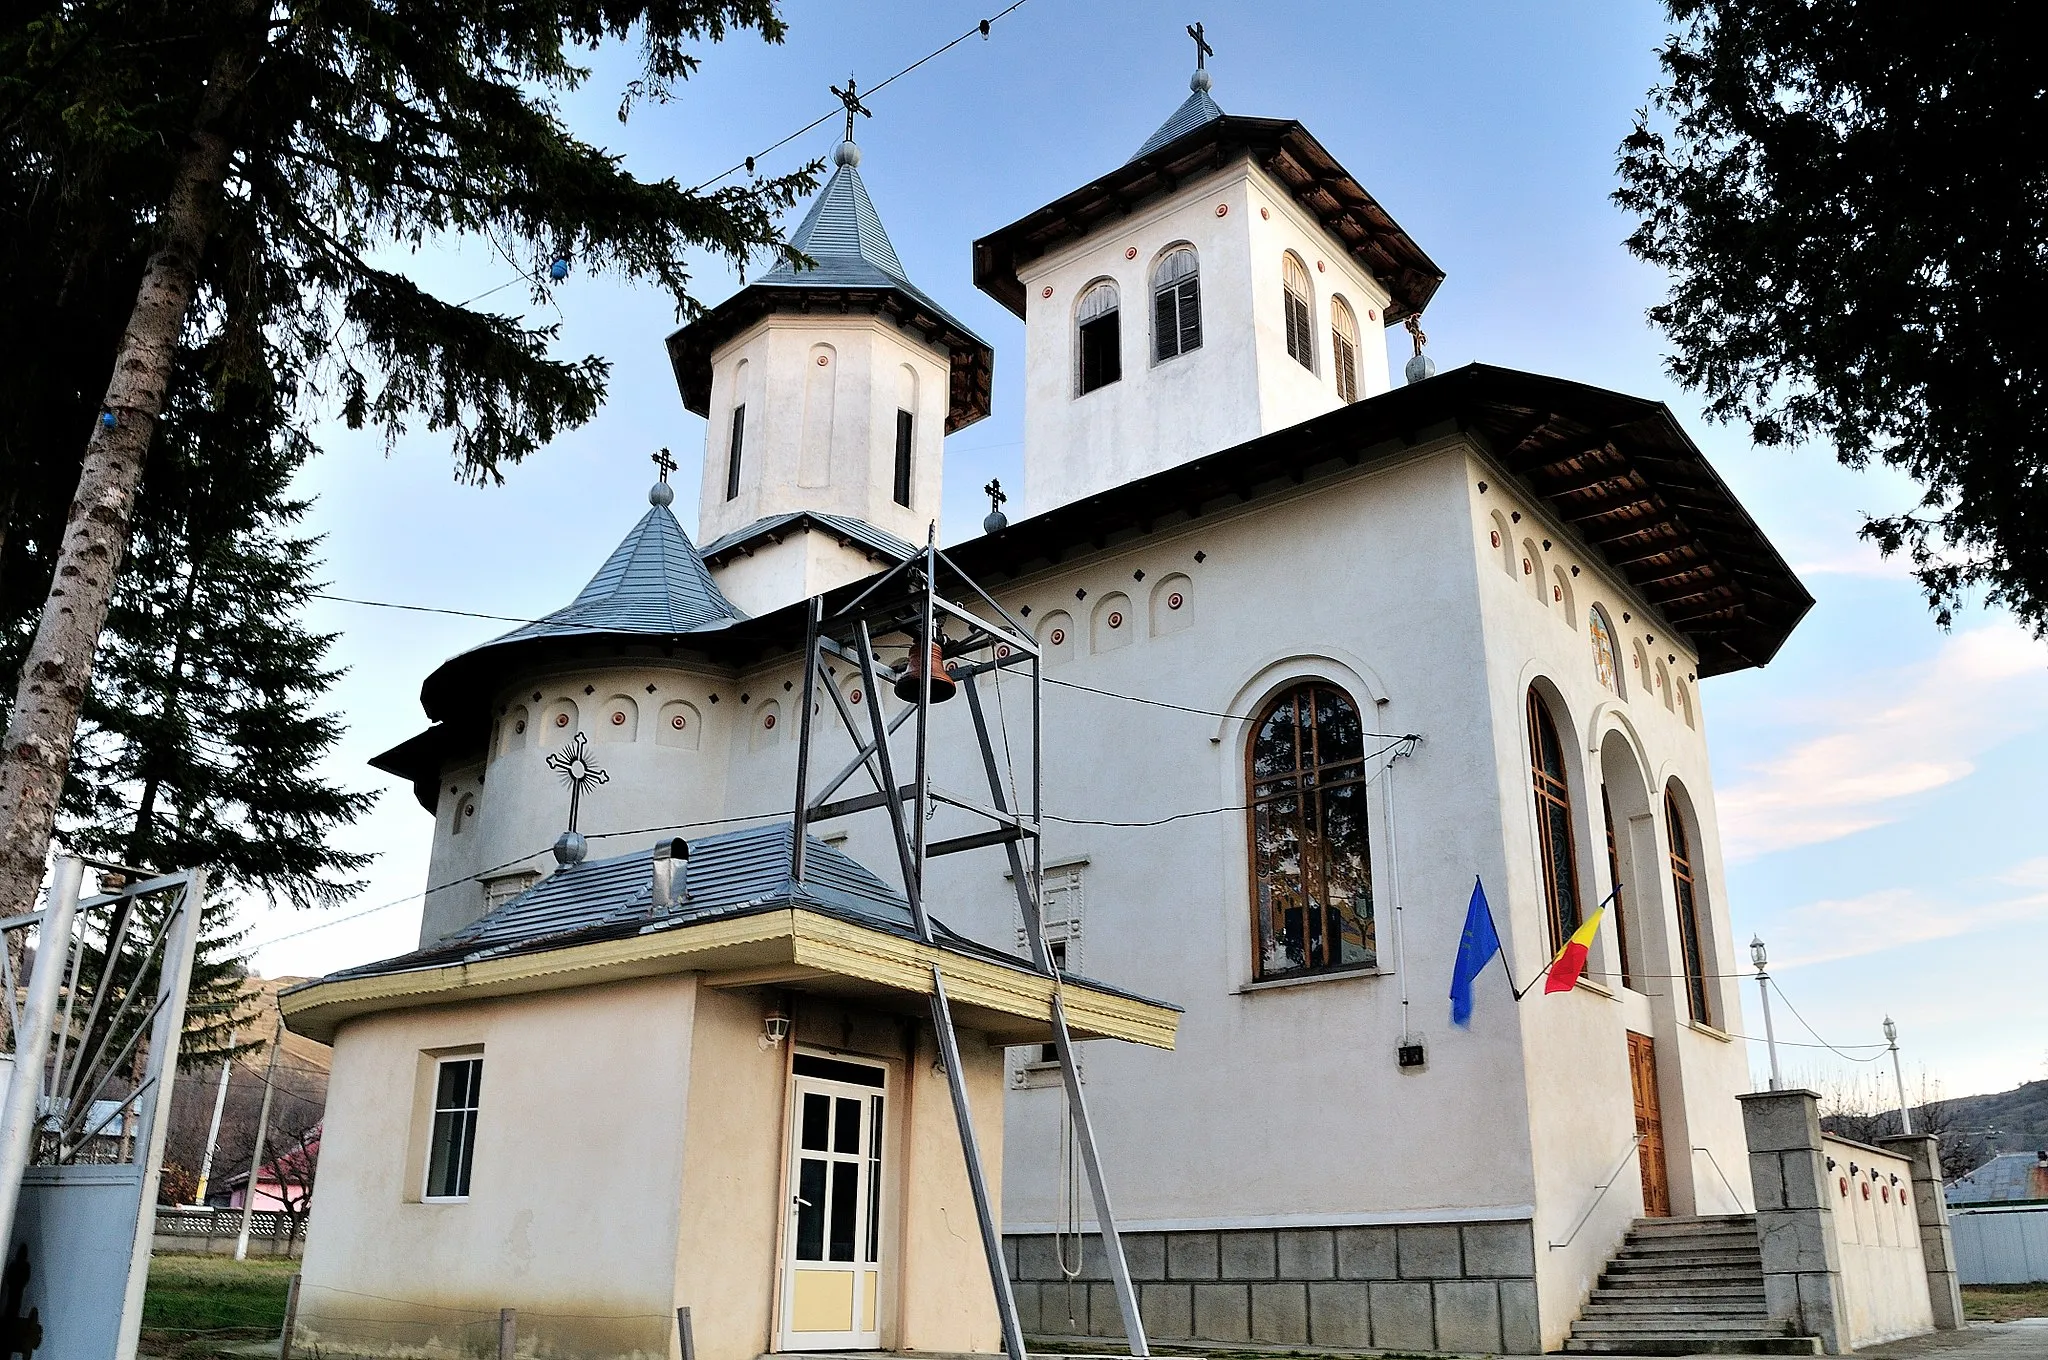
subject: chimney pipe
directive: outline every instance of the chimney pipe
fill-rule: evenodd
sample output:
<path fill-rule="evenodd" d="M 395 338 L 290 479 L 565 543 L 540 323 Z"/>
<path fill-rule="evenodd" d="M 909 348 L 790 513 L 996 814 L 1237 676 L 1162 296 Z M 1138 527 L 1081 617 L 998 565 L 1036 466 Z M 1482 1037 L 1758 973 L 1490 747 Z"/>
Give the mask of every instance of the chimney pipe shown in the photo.
<path fill-rule="evenodd" d="M 680 837 L 657 842 L 652 852 L 652 880 L 651 915 L 667 912 L 686 904 L 688 898 L 687 868 L 689 852 L 687 842 Z"/>

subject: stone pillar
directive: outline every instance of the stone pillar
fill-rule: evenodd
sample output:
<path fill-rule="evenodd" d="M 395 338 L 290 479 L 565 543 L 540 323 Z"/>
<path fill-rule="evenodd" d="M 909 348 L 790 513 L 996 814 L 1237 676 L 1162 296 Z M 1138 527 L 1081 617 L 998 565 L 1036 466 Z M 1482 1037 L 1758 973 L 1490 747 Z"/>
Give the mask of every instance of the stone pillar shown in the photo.
<path fill-rule="evenodd" d="M 1941 1177 L 1937 1138 L 1933 1135 L 1910 1134 L 1879 1138 L 1879 1144 L 1911 1161 L 1917 1224 L 1925 1263 L 1934 1325 L 1939 1330 L 1957 1330 L 1964 1326 L 1955 1253 Z"/>
<path fill-rule="evenodd" d="M 1815 1091 L 1779 1090 L 1741 1095 L 1764 1276 L 1767 1316 L 1795 1334 L 1818 1337 L 1825 1354 L 1848 1354 L 1848 1316 L 1843 1286 L 1839 1241 L 1834 1227 Z"/>

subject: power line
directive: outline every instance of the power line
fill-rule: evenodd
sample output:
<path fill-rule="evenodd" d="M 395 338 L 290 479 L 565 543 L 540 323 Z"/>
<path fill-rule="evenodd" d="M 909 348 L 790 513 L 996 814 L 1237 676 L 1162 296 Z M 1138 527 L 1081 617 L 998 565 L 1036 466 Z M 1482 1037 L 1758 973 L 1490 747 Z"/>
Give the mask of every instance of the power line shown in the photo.
<path fill-rule="evenodd" d="M 989 37 L 993 25 L 1023 6 L 1029 0 L 1015 0 L 1010 5 L 889 76 L 862 94 L 862 98 L 871 98 L 894 82 L 973 36 Z M 844 106 L 834 108 L 756 153 L 716 175 L 692 187 L 688 192 L 696 194 L 743 170 L 752 172 L 756 162 L 845 112 Z"/>
<path fill-rule="evenodd" d="M 1878 1061 L 1888 1049 L 1888 1045 L 1868 1045 L 1881 1050 L 1866 1057 L 1857 1057 L 1829 1043 L 1796 1009 L 1773 977 L 1769 983 L 1789 1010 L 1818 1042 L 1818 1047 L 1824 1048 L 1848 1061 L 1866 1063 Z M 1796 1045 L 1803 1047 L 1812 1047 L 1815 1045 Z M 1863 1045 L 1856 1045 L 1852 1047 L 1866 1047 Z"/>

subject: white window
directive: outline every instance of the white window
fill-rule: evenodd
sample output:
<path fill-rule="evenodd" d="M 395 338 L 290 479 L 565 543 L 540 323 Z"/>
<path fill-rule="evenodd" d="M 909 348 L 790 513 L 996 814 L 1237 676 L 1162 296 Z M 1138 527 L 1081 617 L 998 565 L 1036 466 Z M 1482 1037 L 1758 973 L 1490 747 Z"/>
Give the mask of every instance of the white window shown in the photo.
<path fill-rule="evenodd" d="M 1154 362 L 1160 362 L 1200 348 L 1202 341 L 1200 309 L 1198 260 L 1193 246 L 1182 245 L 1172 248 L 1161 259 L 1153 271 L 1152 281 L 1154 304 Z"/>
<path fill-rule="evenodd" d="M 1342 402 L 1349 404 L 1358 400 L 1357 359 L 1359 336 L 1355 315 L 1342 297 L 1332 299 L 1332 347 L 1334 376 L 1337 392 Z"/>
<path fill-rule="evenodd" d="M 1307 268 L 1298 255 L 1290 251 L 1283 254 L 1283 276 L 1286 340 L 1289 355 L 1310 371 L 1315 371 L 1312 284 Z"/>
<path fill-rule="evenodd" d="M 471 1057 L 441 1059 L 436 1066 L 433 1108 L 424 1200 L 444 1202 L 465 1200 L 469 1197 L 479 1110 L 482 1058 Z"/>
<path fill-rule="evenodd" d="M 1085 861 L 1048 867 L 1041 878 L 1040 913 L 1047 949 L 1055 969 L 1065 975 L 1080 970 L 1083 939 L 1084 892 L 1083 873 Z M 1023 1088 L 1057 1083 L 1057 1054 L 1053 1044 L 1039 1044 L 1023 1049 L 1021 1061 L 1013 1074 L 1012 1084 Z M 1019 949 L 1029 954 L 1029 943 L 1020 912 L 1016 916 L 1016 938 Z"/>
<path fill-rule="evenodd" d="M 539 880 L 539 874 L 529 871 L 522 871 L 484 880 L 487 911 L 496 909 L 532 887 Z"/>

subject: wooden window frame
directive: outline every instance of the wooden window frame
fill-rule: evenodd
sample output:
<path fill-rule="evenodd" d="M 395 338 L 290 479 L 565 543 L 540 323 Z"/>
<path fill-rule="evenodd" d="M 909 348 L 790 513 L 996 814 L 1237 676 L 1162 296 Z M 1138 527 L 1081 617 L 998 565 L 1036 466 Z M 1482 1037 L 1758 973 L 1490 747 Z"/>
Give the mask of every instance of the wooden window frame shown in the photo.
<path fill-rule="evenodd" d="M 1626 918 L 1626 891 L 1622 883 L 1615 826 L 1607 787 L 1604 781 L 1601 787 L 1601 799 L 1611 883 L 1614 889 L 1612 908 L 1619 959 L 1621 986 L 1633 990 L 1635 986 Z"/>
<path fill-rule="evenodd" d="M 1690 1018 L 1696 1023 L 1711 1026 L 1714 1022 L 1706 972 L 1698 883 L 1683 812 L 1669 786 L 1664 793 L 1669 865 L 1673 880 L 1674 905 L 1680 936 L 1681 958 Z"/>
<path fill-rule="evenodd" d="M 1363 710 L 1345 689 L 1324 680 L 1301 680 L 1286 687 L 1260 709 L 1244 751 L 1249 892 L 1247 917 L 1254 981 L 1289 980 L 1351 974 L 1378 968 L 1376 921 L 1372 892 L 1369 810 L 1361 806 L 1362 870 L 1361 892 L 1352 908 L 1369 940 L 1366 960 L 1329 962 L 1267 972 L 1264 965 L 1264 939 L 1261 931 L 1258 820 L 1262 805 L 1292 797 L 1297 801 L 1296 817 L 1301 827 L 1297 845 L 1307 847 L 1308 799 L 1326 790 L 1369 786 L 1363 739 L 1357 755 L 1329 761 L 1322 759 L 1313 711 L 1304 724 L 1302 702 L 1320 693 L 1331 695 L 1350 707 L 1363 728 Z M 1284 705 L 1295 706 L 1296 758 L 1293 775 L 1260 779 L 1257 769 L 1260 733 Z M 1323 938 L 1327 945 L 1340 937 L 1330 929 L 1330 920 L 1339 916 L 1336 908 L 1324 903 Z M 1316 777 L 1321 771 L 1355 764 L 1356 774 L 1328 782 Z M 1259 785 L 1273 785 L 1289 780 L 1289 789 L 1260 796 Z M 1326 881 L 1328 872 L 1326 865 L 1315 872 Z M 1317 842 L 1327 845 L 1326 836 L 1317 836 Z"/>
<path fill-rule="evenodd" d="M 1121 381 L 1121 292 L 1113 280 L 1099 279 L 1084 289 L 1078 302 L 1074 328 L 1075 344 L 1075 393 L 1079 397 Z M 1111 335 L 1110 343 L 1100 352 L 1106 357 L 1092 383 L 1089 362 L 1091 327 L 1106 327 Z M 1092 298 L 1106 294 L 1110 300 L 1108 305 L 1090 315 L 1084 315 Z"/>
<path fill-rule="evenodd" d="M 1533 685 L 1527 695 L 1530 760 L 1542 885 L 1552 953 L 1559 952 L 1583 920 L 1569 774 L 1564 747 L 1546 703 Z M 1565 840 L 1561 857 L 1554 839 L 1553 820 L 1548 812 L 1562 810 Z M 1547 770 L 1543 743 L 1547 740 L 1556 753 L 1557 773 Z M 1557 883 L 1557 867 L 1561 862 L 1569 868 L 1572 880 L 1568 886 Z"/>
<path fill-rule="evenodd" d="M 1192 245 L 1180 244 L 1168 249 L 1155 264 L 1152 273 L 1153 323 L 1153 361 L 1155 365 L 1200 349 L 1203 343 L 1200 304 L 1200 274 L 1198 254 Z M 1187 273 L 1162 281 L 1162 276 L 1172 262 L 1185 256 L 1194 264 Z"/>
<path fill-rule="evenodd" d="M 1312 374 L 1316 372 L 1314 333 L 1313 280 L 1299 256 L 1291 251 L 1285 251 L 1282 263 L 1284 320 L 1288 354 Z M 1298 269 L 1305 290 L 1296 288 L 1291 274 Z"/>
<path fill-rule="evenodd" d="M 1340 401 L 1348 405 L 1359 400 L 1357 355 L 1359 344 L 1359 333 L 1355 313 L 1343 297 L 1333 297 L 1330 306 L 1333 367 L 1333 376 Z"/>

